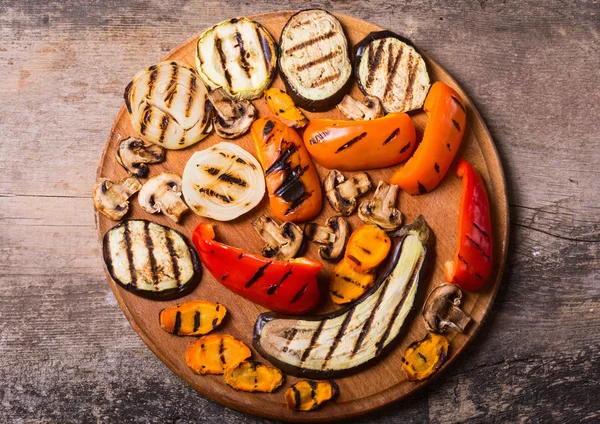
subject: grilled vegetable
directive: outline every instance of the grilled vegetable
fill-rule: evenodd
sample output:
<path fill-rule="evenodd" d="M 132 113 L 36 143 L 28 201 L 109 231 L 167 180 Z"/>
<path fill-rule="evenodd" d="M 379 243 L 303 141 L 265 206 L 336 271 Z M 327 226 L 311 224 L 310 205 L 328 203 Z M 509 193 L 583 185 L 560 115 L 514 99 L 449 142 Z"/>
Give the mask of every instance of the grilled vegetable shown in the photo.
<path fill-rule="evenodd" d="M 141 189 L 142 185 L 137 178 L 132 176 L 124 179 L 115 183 L 106 178 L 100 178 L 96 183 L 93 189 L 92 195 L 94 204 L 98 211 L 110 219 L 117 221 L 123 218 L 129 210 L 129 198 Z"/>
<path fill-rule="evenodd" d="M 324 186 L 326 197 L 333 209 L 345 216 L 350 216 L 357 206 L 357 198 L 363 195 L 373 187 L 367 173 L 362 172 L 357 174 L 351 178 L 347 180 L 343 174 L 336 170 L 331 170 L 324 181 Z"/>
<path fill-rule="evenodd" d="M 274 367 L 250 360 L 246 360 L 232 367 L 228 368 L 225 372 L 225 381 L 231 387 L 237 390 L 249 392 L 264 392 L 269 393 L 274 391 L 283 383 L 284 377 L 280 370 Z"/>
<path fill-rule="evenodd" d="M 338 261 L 344 253 L 346 244 L 350 233 L 349 225 L 346 219 L 341 216 L 332 216 L 327 221 L 325 226 L 318 225 L 317 223 L 306 223 L 304 233 L 310 240 L 323 246 L 319 250 L 320 257 L 324 260 L 332 262 Z"/>
<path fill-rule="evenodd" d="M 427 379 L 437 371 L 447 359 L 449 344 L 447 340 L 444 336 L 432 333 L 428 333 L 423 340 L 412 343 L 407 349 L 402 359 L 402 368 L 406 375 L 409 381 L 421 381 Z"/>
<path fill-rule="evenodd" d="M 211 106 L 208 100 L 208 92 L 195 70 L 180 62 L 170 61 L 156 64 L 138 72 L 125 90 L 124 97 L 133 128 L 139 133 L 142 139 L 159 145 L 167 149 L 183 149 L 203 139 L 212 130 L 211 115 Z"/>
<path fill-rule="evenodd" d="M 227 334 L 216 334 L 204 336 L 199 338 L 188 346 L 185 357 L 186 363 L 192 370 L 195 374 L 223 374 L 225 370 L 238 364 L 251 356 L 251 351 L 244 343 Z"/>
<path fill-rule="evenodd" d="M 240 146 L 227 142 L 223 142 L 215 145 L 210 148 L 194 153 L 187 162 L 183 174 L 183 182 L 182 189 L 184 198 L 191 209 L 198 215 L 215 219 L 221 221 L 228 221 L 236 218 L 257 206 L 263 198 L 265 190 L 265 184 L 260 165 L 254 157 Z"/>
<path fill-rule="evenodd" d="M 276 71 L 277 51 L 276 44 L 271 36 L 262 25 L 245 17 L 241 17 L 222 22 L 205 31 L 200 36 L 197 44 L 196 57 L 196 64 L 200 75 L 207 85 L 214 89 L 222 86 L 232 98 L 249 100 L 258 98 L 269 85 L 275 76 Z"/>
<path fill-rule="evenodd" d="M 399 189 L 398 185 L 388 184 L 383 181 L 379 181 L 374 197 L 370 200 L 362 202 L 359 208 L 358 213 L 360 219 L 367 224 L 376 225 L 386 231 L 393 231 L 401 226 L 403 218 L 401 212 L 396 206 Z"/>
<path fill-rule="evenodd" d="M 211 274 L 223 285 L 234 292 L 252 301 L 275 311 L 290 314 L 306 314 L 318 305 L 320 293 L 316 277 L 323 265 L 304 258 L 293 259 L 288 262 L 272 260 L 214 241 L 215 234 L 212 224 L 200 223 L 193 233 L 193 242 L 199 252 L 204 264 Z"/>
<path fill-rule="evenodd" d="M 375 280 L 375 271 L 361 273 L 355 270 L 353 262 L 349 258 L 344 258 L 335 266 L 331 275 L 329 286 L 329 293 L 334 303 L 339 304 L 345 304 L 353 302 L 370 289 Z"/>
<path fill-rule="evenodd" d="M 395 171 L 389 183 L 399 185 L 402 190 L 413 195 L 427 193 L 436 188 L 447 172 L 460 146 L 465 131 L 466 121 L 466 108 L 457 92 L 440 81 L 433 84 L 425 101 L 424 110 L 429 117 L 422 140 L 414 154 L 404 166 Z"/>
<path fill-rule="evenodd" d="M 252 345 L 268 360 L 287 374 L 313 378 L 328 378 L 350 374 L 376 358 L 390 346 L 399 333 L 414 302 L 418 284 L 423 277 L 427 252 L 426 244 L 429 237 L 429 229 L 423 218 L 419 216 L 414 223 L 401 229 L 394 240 L 395 246 L 387 268 L 373 288 L 353 305 L 326 315 L 303 318 L 282 316 L 274 313 L 261 314 L 256 323 Z"/>
<path fill-rule="evenodd" d="M 299 226 L 291 222 L 286 222 L 281 225 L 279 225 L 269 217 L 264 214 L 257 220 L 252 222 L 252 226 L 266 243 L 262 251 L 263 256 L 283 261 L 291 259 L 297 255 L 303 245 L 303 231 Z"/>
<path fill-rule="evenodd" d="M 103 255 L 107 269 L 114 281 L 129 291 L 143 297 L 158 300 L 168 300 L 183 296 L 191 292 L 199 284 L 201 273 L 201 266 L 196 251 L 190 246 L 182 235 L 174 229 L 144 220 L 127 220 L 110 229 L 104 236 L 103 243 Z"/>
<path fill-rule="evenodd" d="M 149 179 L 142 187 L 138 196 L 138 200 L 141 207 L 147 212 L 152 214 L 161 212 L 175 223 L 179 222 L 181 216 L 189 209 L 181 198 L 181 189 L 182 181 L 179 175 L 169 172 L 164 172 Z"/>
<path fill-rule="evenodd" d="M 323 119 L 312 119 L 306 128 L 303 136 L 304 142 L 310 154 L 317 163 L 329 169 L 336 169 L 344 171 L 356 171 L 369 169 L 382 168 L 397 164 L 409 158 L 415 147 L 415 141 L 416 135 L 414 126 L 409 116 L 403 113 L 399 113 L 368 121 L 354 121 Z"/>
<path fill-rule="evenodd" d="M 337 109 L 348 119 L 353 120 L 371 120 L 382 117 L 385 114 L 380 100 L 376 97 L 372 96 L 366 96 L 362 102 L 357 101 L 349 95 L 345 95 L 341 102 L 337 105 Z"/>
<path fill-rule="evenodd" d="M 166 331 L 175 335 L 184 336 L 194 336 L 207 334 L 219 326 L 225 317 L 227 310 L 223 305 L 216 303 L 200 300 L 183 303 L 161 310 L 159 314 L 159 321 L 162 328 Z"/>
<path fill-rule="evenodd" d="M 430 85 L 430 80 L 424 60 L 421 56 L 409 42 L 391 31 L 380 31 L 371 33 L 355 46 L 354 72 L 360 88 L 364 94 L 374 96 L 379 98 L 387 112 L 405 112 L 420 108 L 423 104 Z"/>
<path fill-rule="evenodd" d="M 308 120 L 299 108 L 295 106 L 293 101 L 290 96 L 278 88 L 273 87 L 265 91 L 265 96 L 266 102 L 269 108 L 281 122 L 289 126 L 296 129 L 304 127 L 308 122 Z"/>
<path fill-rule="evenodd" d="M 300 222 L 309 220 L 318 214 L 322 205 L 322 194 L 320 180 L 311 158 L 300 137 L 295 131 L 274 118 L 261 118 L 253 123 L 251 131 L 258 157 L 264 169 L 272 213 L 275 218 L 285 221 Z"/>
<path fill-rule="evenodd" d="M 214 109 L 214 116 L 213 120 L 216 133 L 223 138 L 230 139 L 238 137 L 242 135 L 248 131 L 252 123 L 256 118 L 257 114 L 256 110 L 250 101 L 244 100 L 235 100 L 231 98 L 223 88 L 219 88 L 209 93 L 209 97 Z"/>
<path fill-rule="evenodd" d="M 493 242 L 489 200 L 484 184 L 480 176 L 467 161 L 461 158 L 457 165 L 456 172 L 458 176 L 462 178 L 462 190 L 459 213 L 458 226 L 458 245 L 454 260 L 445 262 L 445 276 L 447 281 L 457 285 L 463 289 L 470 291 L 477 290 L 485 284 L 492 270 L 493 258 Z"/>
<path fill-rule="evenodd" d="M 292 98 L 297 106 L 312 111 L 323 111 L 333 108 L 342 98 L 349 88 L 351 80 L 352 69 L 348 49 L 348 43 L 341 24 L 333 15 L 323 10 L 312 9 L 301 11 L 291 16 L 282 31 L 280 39 L 280 51 L 279 66 L 281 75 L 286 87 L 286 91 Z"/>
<path fill-rule="evenodd" d="M 119 145 L 116 155 L 117 162 L 127 170 L 130 174 L 144 179 L 148 174 L 149 170 L 147 164 L 163 162 L 165 155 L 164 149 L 160 146 L 145 142 L 139 139 L 132 137 L 126 137 Z"/>
<path fill-rule="evenodd" d="M 312 411 L 318 409 L 320 405 L 336 396 L 339 390 L 337 384 L 331 380 L 318 381 L 310 380 L 302 380 L 292 385 L 285 393 L 286 402 L 288 409 L 302 411 Z"/>
<path fill-rule="evenodd" d="M 463 332 L 466 326 L 472 319 L 464 312 L 460 308 L 462 296 L 462 292 L 458 286 L 451 284 L 444 284 L 435 288 L 429 295 L 423 308 L 422 314 L 428 331 L 436 333 L 443 333 L 448 327 L 459 332 Z"/>
<path fill-rule="evenodd" d="M 354 231 L 350 237 L 346 250 L 345 257 L 349 259 L 353 267 L 357 272 L 364 273 L 372 271 L 384 261 L 390 250 L 391 246 L 391 242 L 383 230 L 373 225 L 363 225 Z"/>

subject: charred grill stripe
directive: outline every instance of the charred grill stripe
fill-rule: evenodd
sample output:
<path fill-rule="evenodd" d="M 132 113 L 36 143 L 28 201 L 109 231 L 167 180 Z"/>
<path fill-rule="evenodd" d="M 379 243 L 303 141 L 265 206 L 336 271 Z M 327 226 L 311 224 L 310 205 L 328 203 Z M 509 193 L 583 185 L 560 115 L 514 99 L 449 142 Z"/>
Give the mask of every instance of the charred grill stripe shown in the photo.
<path fill-rule="evenodd" d="M 200 322 L 201 316 L 200 311 L 196 311 L 194 317 L 194 322 L 193 331 L 194 333 L 197 332 L 200 326 Z"/>
<path fill-rule="evenodd" d="M 264 265 L 259 268 L 251 278 L 245 285 L 245 288 L 249 288 L 251 286 L 258 280 L 262 277 L 265 271 L 272 263 L 271 260 Z"/>
<path fill-rule="evenodd" d="M 341 54 L 340 51 L 334 51 L 316 59 L 310 61 L 297 67 L 297 72 L 301 72 L 307 69 L 309 69 L 315 66 L 328 61 L 329 60 Z"/>
<path fill-rule="evenodd" d="M 370 316 L 365 322 L 357 339 L 354 347 L 352 351 L 352 357 L 356 354 L 360 348 L 371 327 L 373 321 L 375 317 L 376 313 L 384 298 L 388 287 L 389 287 L 390 277 L 388 277 L 382 289 L 374 307 L 371 312 Z"/>
<path fill-rule="evenodd" d="M 483 278 L 480 274 L 476 273 L 475 274 L 476 278 L 481 281 Z"/>
<path fill-rule="evenodd" d="M 379 355 L 384 347 L 393 326 L 405 302 L 411 287 L 414 285 L 416 279 L 418 278 L 420 270 L 423 264 L 424 256 L 422 255 L 417 263 L 409 280 L 409 283 L 405 286 L 399 301 L 395 308 L 390 320 L 381 338 L 376 344 L 377 349 L 376 352 L 376 356 Z"/>
<path fill-rule="evenodd" d="M 279 156 L 275 162 L 269 167 L 265 173 L 265 176 L 269 176 L 271 174 L 275 172 L 285 170 L 289 170 L 289 164 L 285 162 L 291 155 L 297 151 L 297 147 L 294 143 L 289 143 L 284 149 L 283 142 L 282 147 L 283 152 Z"/>
<path fill-rule="evenodd" d="M 271 46 L 269 42 L 264 36 L 260 28 L 258 26 L 256 29 L 256 34 L 260 43 L 266 69 L 269 70 L 271 66 L 272 54 Z M 275 69 L 274 67 L 270 71 L 272 76 Z"/>
<path fill-rule="evenodd" d="M 217 175 L 220 173 L 220 169 L 216 167 L 208 166 L 209 167 L 204 167 L 204 171 L 213 176 Z"/>
<path fill-rule="evenodd" d="M 190 116 L 190 112 L 192 108 L 194 102 L 196 90 L 197 90 L 197 79 L 195 75 L 191 73 L 189 84 L 189 95 L 188 100 L 186 105 L 185 116 L 186 118 Z"/>
<path fill-rule="evenodd" d="M 180 277 L 180 272 L 177 253 L 175 250 L 173 242 L 171 230 L 170 229 L 165 231 L 165 236 L 167 249 L 168 249 L 172 264 L 173 270 L 173 276 L 177 283 L 178 288 L 181 284 Z"/>
<path fill-rule="evenodd" d="M 374 77 L 378 68 L 380 64 L 385 44 L 385 41 L 379 41 L 376 52 L 372 59 L 369 63 L 369 71 L 366 82 L 366 87 L 368 88 L 372 85 Z M 373 49 L 373 44 L 368 48 Z M 371 55 L 368 56 L 371 58 Z"/>
<path fill-rule="evenodd" d="M 177 83 L 179 71 L 179 67 L 176 63 L 172 63 L 171 79 L 166 89 L 167 95 L 165 99 L 165 103 L 168 108 L 170 108 L 174 98 L 177 92 Z"/>
<path fill-rule="evenodd" d="M 351 320 L 355 308 L 353 306 L 346 314 L 346 316 L 334 338 L 333 343 L 332 343 L 328 352 L 324 359 L 321 369 L 325 369 L 327 362 L 329 361 L 337 347 L 340 341 L 345 335 L 345 331 Z"/>
<path fill-rule="evenodd" d="M 451 148 L 450 143 L 446 143 L 448 144 L 446 145 L 449 152 L 450 150 L 451 152 Z"/>
<path fill-rule="evenodd" d="M 399 134 L 400 130 L 401 129 L 397 128 L 391 134 L 383 143 L 383 146 L 391 141 Z M 402 154 L 402 149 L 401 152 Z"/>
<path fill-rule="evenodd" d="M 345 297 L 336 291 L 335 290 L 331 290 L 330 293 L 334 296 L 341 299 L 344 299 Z"/>
<path fill-rule="evenodd" d="M 130 274 L 131 282 L 130 284 L 134 287 L 136 287 L 136 280 L 137 282 L 136 272 L 133 260 L 133 254 L 131 242 L 131 236 L 129 227 L 129 223 L 127 220 L 124 224 L 124 233 L 123 233 L 126 250 L 126 254 L 128 261 L 129 270 Z"/>
<path fill-rule="evenodd" d="M 304 295 L 308 287 L 308 284 L 306 284 L 294 295 L 295 296 L 291 299 L 290 304 L 293 304 L 300 300 Z"/>
<path fill-rule="evenodd" d="M 246 181 L 245 181 L 241 178 L 237 176 L 232 175 L 228 173 L 224 173 L 219 176 L 218 179 L 225 182 L 242 187 L 246 187 L 247 185 Z"/>
<path fill-rule="evenodd" d="M 319 325 L 313 334 L 313 335 L 308 346 L 307 347 L 304 351 L 301 357 L 300 364 L 301 364 L 307 359 L 317 340 L 320 335 L 323 328 L 327 320 L 326 319 L 321 321 Z"/>
<path fill-rule="evenodd" d="M 320 35 L 316 37 L 302 42 L 294 46 L 287 49 L 285 53 L 289 55 L 290 54 L 310 46 L 321 41 L 323 41 L 333 37 L 336 33 L 335 31 L 331 30 L 326 33 Z"/>
<path fill-rule="evenodd" d="M 461 128 L 459 124 L 456 120 L 452 119 L 452 122 L 455 128 L 460 132 L 461 130 Z"/>
<path fill-rule="evenodd" d="M 422 360 L 426 363 L 428 362 L 427 359 L 427 357 L 422 354 L 423 353 L 417 351 L 417 353 Z"/>
<path fill-rule="evenodd" d="M 222 48 L 222 41 L 219 37 L 215 37 L 214 44 L 219 56 L 220 63 L 226 80 L 227 82 L 227 88 L 231 90 L 231 76 L 228 70 L 227 71 L 226 57 L 224 52 Z"/>
<path fill-rule="evenodd" d="M 106 240 L 103 244 L 104 248 L 104 256 L 106 265 L 110 275 L 113 276 L 114 274 L 113 259 L 110 246 L 110 242 L 113 234 L 110 230 L 108 236 Z"/>
<path fill-rule="evenodd" d="M 440 167 L 438 163 L 436 162 L 435 161 L 434 168 L 436 173 L 439 174 L 440 172 Z"/>
<path fill-rule="evenodd" d="M 402 111 L 406 106 L 407 102 L 412 100 L 413 96 L 414 82 L 416 75 L 418 64 L 414 62 L 414 58 L 411 51 L 409 55 L 407 66 L 409 70 L 408 75 L 407 84 L 404 98 L 402 104 Z"/>
<path fill-rule="evenodd" d="M 265 125 L 263 129 L 263 136 L 266 137 L 271 133 L 274 128 L 275 124 L 272 120 L 268 120 L 265 124 Z"/>
<path fill-rule="evenodd" d="M 491 262 L 491 258 L 483 249 L 480 244 L 474 241 L 469 235 L 465 235 L 466 237 L 472 245 L 476 247 L 479 252 L 485 257 L 488 262 Z"/>
<path fill-rule="evenodd" d="M 403 146 L 400 151 L 401 155 L 403 153 L 410 148 L 411 144 L 410 142 L 408 143 L 404 146 Z"/>
<path fill-rule="evenodd" d="M 142 122 L 140 124 L 140 133 L 145 136 L 147 126 L 150 121 L 152 116 L 152 111 L 150 103 L 146 103 L 143 114 L 142 118 Z"/>
<path fill-rule="evenodd" d="M 398 53 L 391 67 L 389 65 L 389 60 L 392 56 L 392 52 L 393 50 L 392 45 L 390 42 L 388 52 L 388 71 L 386 84 L 383 93 L 383 98 L 384 100 L 388 99 L 393 92 L 392 87 L 394 80 L 395 75 L 400 62 L 404 47 L 400 46 Z"/>
<path fill-rule="evenodd" d="M 362 265 L 361 261 L 354 256 L 352 255 L 347 255 L 347 258 L 353 262 L 356 263 L 357 266 L 361 266 Z"/>
<path fill-rule="evenodd" d="M 222 365 L 225 365 L 226 361 L 224 355 L 224 340 L 225 339 L 221 338 L 219 348 L 220 362 L 221 360 Z"/>
<path fill-rule="evenodd" d="M 251 67 L 247 60 L 246 55 L 246 51 L 243 43 L 243 39 L 241 34 L 237 29 L 234 37 L 240 52 L 240 66 L 244 71 L 248 79 L 250 79 L 250 75 Z"/>
<path fill-rule="evenodd" d="M 270 287 L 267 292 L 268 295 L 271 295 L 275 293 L 276 291 L 283 283 L 293 272 L 293 268 L 292 268 L 286 272 L 281 279 L 278 284 L 275 285 Z"/>
<path fill-rule="evenodd" d="M 149 261 L 152 277 L 153 283 L 157 284 L 158 280 L 158 276 L 157 263 L 154 253 L 154 247 L 149 228 L 149 221 L 145 221 L 144 224 L 145 242 L 148 253 Z"/>
<path fill-rule="evenodd" d="M 305 193 L 302 197 L 298 199 L 293 202 L 285 213 L 286 216 L 295 212 L 298 208 L 302 206 L 302 204 L 312 196 L 312 192 L 310 193 Z"/>
<path fill-rule="evenodd" d="M 427 190 L 424 185 L 422 185 L 419 181 L 418 184 L 418 189 L 420 194 L 426 194 L 427 192 Z"/>
<path fill-rule="evenodd" d="M 291 388 L 294 394 L 294 398 L 295 408 L 297 410 L 300 408 L 301 404 L 301 395 L 297 388 L 294 386 L 291 387 Z"/>
<path fill-rule="evenodd" d="M 211 324 L 212 325 L 212 329 L 216 328 L 218 324 L 218 318 L 214 318 Z"/>
<path fill-rule="evenodd" d="M 159 139 L 159 142 L 163 144 L 166 132 L 166 131 L 170 121 L 169 115 L 165 114 L 162 119 L 161 122 L 160 127 L 161 131 Z"/>
<path fill-rule="evenodd" d="M 280 196 L 287 202 L 295 202 L 303 196 L 305 192 L 304 184 L 300 180 L 301 176 L 308 170 L 308 166 L 304 167 L 304 168 L 299 165 L 285 176 L 285 178 L 281 184 L 273 193 L 276 196 Z"/>
<path fill-rule="evenodd" d="M 466 113 L 466 109 L 465 107 L 460 100 L 455 97 L 456 96 L 451 95 L 452 100 L 462 109 L 464 113 Z"/>
<path fill-rule="evenodd" d="M 372 252 L 369 250 L 361 246 L 359 246 L 361 250 L 362 250 L 366 253 L 370 255 Z"/>
<path fill-rule="evenodd" d="M 311 88 L 316 88 L 335 80 L 341 75 L 341 71 L 336 72 L 336 73 L 320 79 L 316 81 L 311 84 Z"/>
<path fill-rule="evenodd" d="M 181 327 L 181 312 L 179 311 L 177 311 L 175 319 L 174 327 L 173 332 L 174 335 L 178 335 Z"/>
<path fill-rule="evenodd" d="M 207 196 L 219 199 L 225 203 L 229 203 L 234 199 L 229 196 L 218 193 L 213 190 L 209 188 L 202 187 L 198 189 L 199 193 L 204 194 L 208 195 Z"/>
<path fill-rule="evenodd" d="M 253 164 L 249 164 L 241 158 L 237 157 L 239 158 L 236 158 L 236 162 L 246 166 L 250 166 L 252 169 L 256 169 L 256 166 Z"/>
<path fill-rule="evenodd" d="M 490 239 L 488 233 L 485 231 L 474 222 L 473 221 L 473 226 L 481 233 L 488 242 L 490 242 Z"/>
<path fill-rule="evenodd" d="M 365 137 L 366 137 L 367 133 L 363 132 L 346 143 L 338 148 L 334 153 L 338 153 L 352 146 Z"/>
<path fill-rule="evenodd" d="M 148 92 L 146 96 L 147 99 L 151 99 L 153 96 L 154 85 L 156 82 L 159 72 L 158 68 L 154 67 L 147 68 L 150 69 L 148 70 L 152 69 L 149 79 L 147 87 L 148 88 Z"/>

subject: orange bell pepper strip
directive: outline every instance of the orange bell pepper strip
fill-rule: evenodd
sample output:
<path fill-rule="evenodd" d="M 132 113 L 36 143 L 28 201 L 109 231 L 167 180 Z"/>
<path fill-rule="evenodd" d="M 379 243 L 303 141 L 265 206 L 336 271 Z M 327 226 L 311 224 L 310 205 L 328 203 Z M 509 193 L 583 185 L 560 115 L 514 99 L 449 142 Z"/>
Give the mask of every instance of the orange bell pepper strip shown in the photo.
<path fill-rule="evenodd" d="M 254 142 L 258 158 L 263 168 L 273 216 L 282 221 L 302 222 L 312 219 L 320 212 L 322 205 L 322 192 L 320 180 L 315 167 L 300 137 L 295 130 L 273 117 L 264 117 L 256 120 L 251 127 L 251 132 Z"/>
<path fill-rule="evenodd" d="M 372 120 L 362 121 L 354 121 L 323 119 L 311 119 L 305 130 L 303 138 L 308 151 L 316 162 L 325 168 L 346 171 L 355 171 L 382 168 L 398 164 L 409 158 L 416 146 L 416 135 L 414 125 L 410 117 L 404 113 L 392 113 L 384 117 Z"/>
<path fill-rule="evenodd" d="M 458 151 L 465 132 L 466 122 L 466 109 L 463 101 L 455 90 L 443 83 L 438 81 L 432 85 L 424 104 L 424 110 L 429 118 L 424 133 L 423 139 L 413 156 L 408 160 L 404 166 L 395 171 L 390 182 L 399 186 L 403 190 L 411 195 L 424 194 L 435 189 L 444 177 Z"/>
<path fill-rule="evenodd" d="M 490 275 L 492 267 L 492 257 L 493 243 L 489 201 L 485 187 L 481 178 L 469 163 L 462 158 L 458 161 L 456 172 L 458 176 L 462 178 L 462 192 L 460 202 L 460 208 L 458 224 L 458 247 L 453 261 L 447 261 L 444 267 L 446 280 L 457 285 L 463 289 L 469 291 L 477 290 L 482 287 Z"/>

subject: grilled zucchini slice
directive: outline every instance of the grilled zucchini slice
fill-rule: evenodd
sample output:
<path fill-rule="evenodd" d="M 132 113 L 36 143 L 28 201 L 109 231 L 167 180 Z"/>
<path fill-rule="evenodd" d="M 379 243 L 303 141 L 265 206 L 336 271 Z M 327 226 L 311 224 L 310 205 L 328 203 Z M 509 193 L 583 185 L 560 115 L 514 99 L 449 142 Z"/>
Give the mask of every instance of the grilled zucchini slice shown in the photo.
<path fill-rule="evenodd" d="M 201 140 L 212 131 L 211 110 L 211 105 L 208 99 L 208 92 L 196 71 L 181 62 L 175 61 L 165 61 L 139 71 L 125 89 L 124 97 L 127 110 L 130 116 L 133 128 L 139 133 L 142 139 L 159 145 L 167 149 L 183 149 Z"/>
<path fill-rule="evenodd" d="M 156 300 L 168 300 L 183 296 L 191 292 L 199 282 L 201 274 L 201 266 L 197 253 L 178 231 L 146 220 L 126 220 L 108 231 L 103 238 L 103 255 L 107 269 L 113 280 L 127 290 L 140 296 Z"/>
<path fill-rule="evenodd" d="M 259 98 L 272 81 L 276 74 L 277 48 L 273 39 L 263 26 L 245 17 L 241 17 L 222 22 L 205 31 L 199 38 L 196 51 L 196 63 L 198 71 L 204 82 L 213 89 L 220 87 L 224 88 L 231 97 L 237 100 L 243 99 L 248 100 Z"/>
<path fill-rule="evenodd" d="M 374 96 L 380 99 L 385 110 L 390 113 L 411 111 L 422 107 L 430 86 L 430 80 L 425 62 L 421 56 L 409 41 L 388 30 L 371 33 L 355 46 L 354 72 L 360 89 L 366 95 Z"/>
<path fill-rule="evenodd" d="M 310 111 L 324 111 L 332 108 L 340 102 L 350 87 L 350 80 L 352 72 L 352 67 L 349 57 L 348 43 L 341 24 L 333 15 L 326 11 L 317 9 L 299 11 L 288 20 L 281 33 L 279 66 L 282 77 L 286 86 L 286 90 L 296 105 Z"/>

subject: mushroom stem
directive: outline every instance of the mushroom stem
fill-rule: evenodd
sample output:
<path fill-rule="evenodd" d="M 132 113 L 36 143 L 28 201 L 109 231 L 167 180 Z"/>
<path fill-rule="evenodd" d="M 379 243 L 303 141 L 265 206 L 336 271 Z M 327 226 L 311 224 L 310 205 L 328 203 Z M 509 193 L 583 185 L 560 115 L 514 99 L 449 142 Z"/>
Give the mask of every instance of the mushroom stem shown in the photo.
<path fill-rule="evenodd" d="M 396 206 L 397 199 L 399 191 L 399 186 L 392 184 L 390 185 L 383 181 L 379 181 L 375 194 L 372 200 L 362 202 L 359 208 L 358 215 L 365 223 L 376 225 L 387 231 L 393 231 L 400 227 L 402 223 L 402 215 L 400 211 Z"/>
<path fill-rule="evenodd" d="M 310 240 L 323 246 L 319 250 L 320 257 L 325 260 L 334 262 L 339 260 L 343 255 L 350 231 L 349 226 L 346 219 L 341 216 L 332 216 L 326 221 L 326 226 L 322 226 L 314 222 L 306 224 L 304 231 L 305 236 Z"/>
<path fill-rule="evenodd" d="M 294 258 L 302 246 L 303 236 L 302 229 L 297 225 L 291 222 L 285 222 L 280 226 L 271 218 L 263 214 L 257 220 L 252 222 L 252 225 L 259 235 L 267 244 L 262 251 L 263 256 L 280 260 L 288 260 Z"/>
<path fill-rule="evenodd" d="M 333 209 L 345 216 L 349 216 L 356 209 L 357 203 L 357 198 L 369 191 L 373 187 L 367 173 L 362 172 L 347 180 L 342 173 L 336 170 L 332 170 L 327 176 L 324 181 L 324 186 L 327 198 Z"/>

